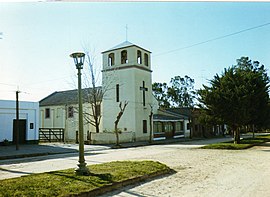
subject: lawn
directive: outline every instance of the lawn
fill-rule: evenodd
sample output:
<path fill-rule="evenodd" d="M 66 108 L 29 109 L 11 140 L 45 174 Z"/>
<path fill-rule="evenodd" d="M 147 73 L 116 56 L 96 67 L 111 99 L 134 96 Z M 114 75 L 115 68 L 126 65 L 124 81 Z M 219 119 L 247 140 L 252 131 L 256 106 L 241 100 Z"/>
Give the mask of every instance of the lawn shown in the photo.
<path fill-rule="evenodd" d="M 233 141 L 220 143 L 212 144 L 207 145 L 202 147 L 202 149 L 220 149 L 237 150 L 246 149 L 265 142 L 270 141 L 270 135 L 267 135 L 263 136 L 258 136 L 253 139 L 253 138 L 242 139 L 240 142 L 240 144 L 234 144 Z"/>
<path fill-rule="evenodd" d="M 7 179 L 0 181 L 0 196 L 25 196 L 29 197 L 36 196 L 64 196 L 75 195 L 84 192 L 88 192 L 96 189 L 101 187 L 105 187 L 112 184 L 147 175 L 158 173 L 168 173 L 172 170 L 165 165 L 158 162 L 150 161 L 141 161 L 137 162 L 129 161 L 119 161 L 89 166 L 92 175 L 89 176 L 78 176 L 74 174 L 74 169 L 63 170 L 37 174 L 29 175 L 17 178 Z"/>

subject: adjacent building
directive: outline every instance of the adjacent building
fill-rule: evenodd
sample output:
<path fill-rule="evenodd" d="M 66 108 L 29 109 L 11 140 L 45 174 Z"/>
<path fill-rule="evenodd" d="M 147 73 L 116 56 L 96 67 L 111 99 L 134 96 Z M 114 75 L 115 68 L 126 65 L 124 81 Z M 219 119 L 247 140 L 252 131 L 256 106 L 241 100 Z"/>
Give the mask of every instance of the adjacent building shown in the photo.
<path fill-rule="evenodd" d="M 20 101 L 19 104 L 19 142 L 20 144 L 31 143 L 38 143 L 39 137 L 39 103 L 37 102 L 32 102 Z M 10 142 L 15 142 L 16 136 L 15 132 L 16 130 L 16 101 L 4 100 L 0 100 L 0 123 L 1 127 L 0 138 L 0 142 L 4 142 L 2 141 L 7 140 Z"/>

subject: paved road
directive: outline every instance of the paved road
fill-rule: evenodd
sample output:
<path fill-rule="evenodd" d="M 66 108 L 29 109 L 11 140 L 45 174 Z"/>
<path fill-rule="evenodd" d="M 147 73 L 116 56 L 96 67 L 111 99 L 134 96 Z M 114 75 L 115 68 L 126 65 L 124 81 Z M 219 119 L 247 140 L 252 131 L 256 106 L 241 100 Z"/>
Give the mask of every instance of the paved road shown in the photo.
<path fill-rule="evenodd" d="M 87 151 L 85 156 L 87 164 L 93 164 L 119 160 L 155 160 L 166 164 L 178 172 L 168 177 L 158 179 L 133 187 L 124 188 L 123 190 L 104 195 L 104 197 L 111 196 L 125 197 L 138 196 L 195 196 L 269 196 L 270 192 L 268 185 L 270 181 L 270 170 L 269 166 L 270 160 L 270 149 L 269 144 L 261 147 L 256 147 L 250 150 L 238 151 L 204 150 L 195 148 L 206 144 L 218 141 L 222 141 L 222 139 L 214 139 L 210 140 L 204 140 L 166 145 L 156 145 L 124 149 L 103 149 L 92 151 Z M 35 173 L 76 167 L 78 158 L 78 153 L 72 153 L 68 154 L 54 155 L 40 157 L 0 161 L 0 179 L 15 177 Z"/>
<path fill-rule="evenodd" d="M 85 145 L 85 157 L 87 164 L 95 164 L 117 160 L 138 159 L 142 156 L 149 154 L 149 155 L 169 152 L 172 147 L 187 149 L 194 148 L 202 146 L 206 144 L 229 140 L 232 140 L 229 138 L 220 138 L 218 139 L 203 140 L 183 142 L 169 145 L 162 145 L 144 146 L 135 148 L 121 149 L 111 149 L 106 146 L 101 146 Z M 3 179 L 16 177 L 34 173 L 38 173 L 56 170 L 66 169 L 76 167 L 78 163 L 78 153 L 69 153 L 65 154 L 61 154 L 45 156 L 34 157 L 18 159 L 0 160 L 0 179 Z M 62 144 L 63 148 L 67 149 L 68 148 L 74 150 L 78 149 L 78 145 L 74 145 Z M 61 145 L 56 143 L 56 145 L 52 145 L 53 147 Z"/>

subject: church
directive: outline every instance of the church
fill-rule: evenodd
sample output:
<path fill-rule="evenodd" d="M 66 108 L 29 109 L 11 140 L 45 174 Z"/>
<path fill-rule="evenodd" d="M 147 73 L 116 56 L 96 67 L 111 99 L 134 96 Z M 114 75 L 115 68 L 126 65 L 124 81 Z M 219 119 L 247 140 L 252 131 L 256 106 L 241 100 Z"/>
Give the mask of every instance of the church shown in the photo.
<path fill-rule="evenodd" d="M 151 52 L 135 44 L 126 41 L 116 46 L 103 52 L 102 53 L 102 87 L 99 87 L 104 94 L 100 102 L 99 109 L 100 117 L 99 132 L 97 133 L 94 126 L 86 121 L 84 125 L 84 139 L 88 141 L 92 144 L 106 144 L 115 143 L 116 138 L 114 131 L 115 130 L 114 123 L 120 110 L 119 104 L 127 103 L 124 113 L 119 122 L 118 126 L 120 133 L 120 142 L 148 141 L 150 139 L 161 139 L 183 137 L 189 137 L 188 121 L 188 117 L 183 115 L 173 114 L 167 111 L 158 108 L 158 102 L 153 95 L 152 90 Z M 75 141 L 77 137 L 78 127 L 78 114 L 75 112 L 77 107 L 77 90 L 71 90 L 67 91 L 55 92 L 40 101 L 40 128 L 64 128 L 64 141 Z M 86 101 L 90 91 L 91 93 L 91 88 L 87 88 L 83 90 L 83 107 L 84 111 L 91 111 L 90 103 Z"/>

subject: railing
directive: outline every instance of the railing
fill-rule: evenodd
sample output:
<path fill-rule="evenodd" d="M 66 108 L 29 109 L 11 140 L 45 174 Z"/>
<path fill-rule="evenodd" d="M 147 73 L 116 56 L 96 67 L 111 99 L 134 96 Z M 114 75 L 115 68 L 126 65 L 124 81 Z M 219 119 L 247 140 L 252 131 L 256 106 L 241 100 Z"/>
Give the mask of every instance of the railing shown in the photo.
<path fill-rule="evenodd" d="M 64 128 L 39 128 L 39 141 L 42 142 L 64 142 Z"/>

